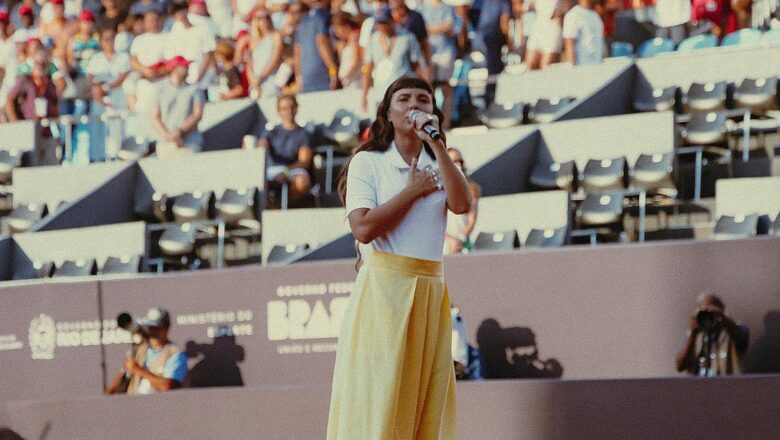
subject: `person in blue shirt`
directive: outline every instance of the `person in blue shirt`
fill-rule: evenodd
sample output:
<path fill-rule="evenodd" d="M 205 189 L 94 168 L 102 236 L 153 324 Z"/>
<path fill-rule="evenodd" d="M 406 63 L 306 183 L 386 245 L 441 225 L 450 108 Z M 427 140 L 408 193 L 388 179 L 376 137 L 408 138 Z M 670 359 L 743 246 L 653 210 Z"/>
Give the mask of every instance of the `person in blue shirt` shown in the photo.
<path fill-rule="evenodd" d="M 495 76 L 503 71 L 502 50 L 503 46 L 508 43 L 509 19 L 511 15 L 511 5 L 510 0 L 484 0 L 482 6 L 477 26 L 475 44 L 480 52 L 484 54 L 490 79 L 487 87 L 485 99 L 487 105 L 492 103 L 495 96 Z"/>
<path fill-rule="evenodd" d="M 303 2 L 304 8 L 304 15 L 297 27 L 294 42 L 294 56 L 295 74 L 299 92 L 310 92 L 340 89 L 337 58 L 329 39 L 330 12 L 322 7 L 318 0 L 307 0 Z"/>
<path fill-rule="evenodd" d="M 421 13 L 408 7 L 404 0 L 390 0 L 389 5 L 391 7 L 393 19 L 396 25 L 404 29 L 414 35 L 422 51 L 426 67 L 431 65 L 432 48 L 429 40 L 429 36 L 425 19 Z M 432 79 L 430 70 L 426 70 L 424 78 L 431 83 Z"/>
<path fill-rule="evenodd" d="M 129 356 L 124 361 L 125 372 L 119 374 L 107 390 L 108 395 L 118 392 L 123 377 L 129 377 L 128 394 L 150 394 L 169 391 L 180 387 L 187 375 L 188 369 L 186 354 L 182 351 L 167 338 L 170 328 L 170 314 L 162 308 L 153 308 L 138 322 L 143 333 L 147 339 L 139 345 L 133 358 Z"/>

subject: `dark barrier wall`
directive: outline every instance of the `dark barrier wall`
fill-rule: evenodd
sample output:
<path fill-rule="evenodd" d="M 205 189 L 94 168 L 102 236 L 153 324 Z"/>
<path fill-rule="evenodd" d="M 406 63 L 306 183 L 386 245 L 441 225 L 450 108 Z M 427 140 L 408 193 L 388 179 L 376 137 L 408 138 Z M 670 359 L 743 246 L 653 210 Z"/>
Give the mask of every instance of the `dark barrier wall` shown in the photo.
<path fill-rule="evenodd" d="M 481 186 L 482 196 L 488 196 L 521 193 L 529 190 L 528 184 L 536 157 L 540 135 L 538 131 L 523 138 L 500 155 L 471 173 L 470 177 Z"/>
<path fill-rule="evenodd" d="M 77 228 L 128 222 L 135 220 L 133 212 L 133 197 L 137 179 L 140 172 L 137 165 L 133 164 L 101 186 L 79 199 L 63 206 L 62 211 L 48 217 L 34 227 L 33 231 L 46 231 Z"/>
<path fill-rule="evenodd" d="M 199 125 L 204 137 L 204 151 L 211 151 L 241 147 L 243 136 L 251 133 L 256 125 L 264 120 L 255 101 L 248 99 L 234 100 L 208 104 L 205 111 L 203 119 Z"/>
<path fill-rule="evenodd" d="M 576 119 L 615 115 L 631 113 L 632 109 L 631 95 L 636 75 L 636 67 L 632 65 L 631 67 L 622 71 L 611 81 L 601 88 L 595 91 L 590 95 L 579 100 L 574 107 L 556 119 L 562 121 Z"/>
<path fill-rule="evenodd" d="M 10 236 L 0 236 L 0 281 L 9 280 L 12 274 L 12 255 L 13 243 Z"/>
<path fill-rule="evenodd" d="M 96 395 L 101 392 L 102 376 L 97 285 L 95 282 L 19 285 L 0 290 L 0 375 L 0 401 L 32 398 L 66 398 L 83 395 Z M 107 343 L 114 332 L 107 331 Z"/>
<path fill-rule="evenodd" d="M 490 381 L 459 384 L 457 410 L 458 438 L 465 440 L 497 439 L 562 440 L 631 439 L 636 440 L 681 439 L 720 439 L 765 440 L 777 437 L 777 409 L 780 405 L 780 376 L 730 379 L 660 379 L 593 381 Z M 6 425 L 27 439 L 47 438 L 60 439 L 95 438 L 173 438 L 196 438 L 287 440 L 317 440 L 325 438 L 329 403 L 330 385 L 237 389 L 192 390 L 137 397 L 120 396 L 62 400 L 0 403 L 0 427 Z"/>
<path fill-rule="evenodd" d="M 771 359 L 780 358 L 777 311 L 780 307 L 780 238 L 762 238 L 723 242 L 688 242 L 575 248 L 449 257 L 445 264 L 452 302 L 459 307 L 473 344 L 480 345 L 486 374 L 492 377 L 560 377 L 573 379 L 675 376 L 674 357 L 684 342 L 696 296 L 702 291 L 720 291 L 731 315 L 750 326 L 759 354 L 748 353 L 757 370 L 766 371 Z M 251 267 L 100 282 L 104 317 L 110 329 L 116 314 L 126 311 L 139 316 L 155 305 L 168 308 L 173 315 L 171 339 L 190 352 L 191 386 L 226 385 L 284 385 L 329 383 L 331 376 L 336 338 L 354 275 L 354 259 L 268 268 Z M 16 302 L 3 309 L 10 327 L 3 327 L 2 334 L 17 334 L 24 344 L 30 319 L 43 313 L 55 316 L 46 302 Z M 109 377 L 118 371 L 128 346 L 121 343 L 105 346 Z M 20 357 L 29 363 L 29 348 L 0 353 L 0 362 Z M 38 285 L 27 289 L 42 296 L 59 294 L 57 285 Z M 20 373 L 15 383 L 41 382 L 47 375 Z M 44 392 L 59 385 L 52 383 L 14 398 L 47 396 Z M 80 300 L 65 303 L 76 314 L 86 313 L 92 302 L 82 309 Z M 95 384 L 77 389 L 79 394 L 95 394 Z M 0 289 L 0 296 L 15 292 L 16 286 Z"/>

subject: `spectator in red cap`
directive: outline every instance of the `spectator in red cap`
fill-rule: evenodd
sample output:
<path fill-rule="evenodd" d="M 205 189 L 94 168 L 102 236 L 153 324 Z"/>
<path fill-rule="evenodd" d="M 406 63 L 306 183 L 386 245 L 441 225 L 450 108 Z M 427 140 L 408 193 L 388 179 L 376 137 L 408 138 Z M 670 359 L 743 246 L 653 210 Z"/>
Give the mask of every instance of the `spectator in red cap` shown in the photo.
<path fill-rule="evenodd" d="M 218 34 L 216 25 L 209 14 L 205 0 L 189 0 L 189 12 L 188 17 L 193 26 L 203 26 L 207 29 L 214 35 Z"/>
<path fill-rule="evenodd" d="M 159 88 L 155 107 L 152 110 L 152 122 L 158 136 L 157 149 L 159 155 L 173 154 L 184 149 L 194 152 L 202 150 L 203 138 L 197 126 L 202 117 L 203 109 L 203 101 L 202 94 L 195 85 L 188 84 L 186 80 L 189 72 L 189 61 L 180 56 L 176 56 L 166 62 L 166 66 L 170 73 L 170 79 L 162 82 Z"/>
<path fill-rule="evenodd" d="M 231 3 L 234 3 L 230 0 L 206 0 L 206 8 L 215 27 L 216 35 L 222 38 L 229 38 L 233 36 L 233 15 Z"/>
<path fill-rule="evenodd" d="M 100 43 L 94 38 L 95 28 L 95 18 L 91 11 L 85 10 L 80 14 L 77 26 L 77 32 L 71 37 L 67 54 L 68 65 L 76 70 L 78 78 L 86 78 L 86 68 L 91 58 L 96 52 L 100 50 Z M 79 97 L 84 98 L 87 96 L 80 96 Z M 88 91 L 88 87 L 84 91 Z"/>
<path fill-rule="evenodd" d="M 13 24 L 15 29 L 28 28 L 35 24 L 36 19 L 39 15 L 42 7 L 34 0 L 23 0 L 18 3 L 11 9 L 10 18 L 11 23 Z M 32 24 L 28 24 L 26 20 L 31 20 Z"/>
<path fill-rule="evenodd" d="M 147 112 L 153 108 L 160 79 L 167 75 L 167 71 L 164 67 L 164 53 L 167 43 L 167 36 L 161 34 L 161 22 L 159 12 L 155 9 L 149 9 L 144 16 L 143 24 L 145 32 L 134 39 L 130 50 L 132 69 L 140 76 L 135 86 L 135 90 L 131 87 L 128 91 L 128 103 L 131 110 L 139 112 Z"/>

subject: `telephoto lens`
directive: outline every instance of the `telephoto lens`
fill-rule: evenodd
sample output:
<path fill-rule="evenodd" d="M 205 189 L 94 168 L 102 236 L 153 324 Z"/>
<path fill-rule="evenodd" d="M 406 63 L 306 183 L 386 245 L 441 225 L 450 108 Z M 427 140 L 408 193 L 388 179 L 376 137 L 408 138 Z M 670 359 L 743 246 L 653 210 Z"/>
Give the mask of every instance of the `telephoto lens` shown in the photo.
<path fill-rule="evenodd" d="M 723 316 L 721 313 L 707 310 L 702 310 L 698 312 L 696 319 L 699 328 L 703 330 L 712 332 L 713 331 L 719 330 L 722 328 L 723 320 Z"/>

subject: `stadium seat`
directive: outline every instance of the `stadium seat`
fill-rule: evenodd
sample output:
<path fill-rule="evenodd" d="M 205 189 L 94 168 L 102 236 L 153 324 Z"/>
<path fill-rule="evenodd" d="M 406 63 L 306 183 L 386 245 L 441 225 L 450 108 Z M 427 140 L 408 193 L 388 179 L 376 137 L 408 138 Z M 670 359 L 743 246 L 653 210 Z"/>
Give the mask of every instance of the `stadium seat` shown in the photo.
<path fill-rule="evenodd" d="M 748 108 L 754 112 L 762 112 L 768 109 L 777 108 L 777 77 L 772 77 L 764 78 L 745 78 L 735 91 L 734 98 L 738 106 L 744 108 Z"/>
<path fill-rule="evenodd" d="M 85 276 L 95 275 L 97 272 L 95 258 L 90 258 L 92 259 L 66 260 L 60 266 L 56 268 L 52 276 L 53 278 Z"/>
<path fill-rule="evenodd" d="M 524 115 L 525 103 L 505 103 L 501 104 L 494 102 L 480 115 L 482 122 L 490 128 L 507 128 L 522 124 Z"/>
<path fill-rule="evenodd" d="M 46 204 L 41 204 L 32 203 L 28 204 L 22 204 L 18 206 L 5 218 L 11 234 L 25 232 L 31 228 L 36 223 L 48 214 L 48 209 Z"/>
<path fill-rule="evenodd" d="M 652 192 L 662 188 L 666 189 L 675 187 L 672 177 L 674 159 L 674 155 L 670 153 L 663 154 L 659 153 L 650 155 L 646 154 L 641 154 L 638 158 L 633 168 L 629 171 L 631 187 L 635 189 L 642 189 L 649 192 Z"/>
<path fill-rule="evenodd" d="M 49 262 L 34 262 L 33 266 L 35 273 L 36 278 L 50 278 L 54 272 L 55 266 L 53 262 L 47 261 Z"/>
<path fill-rule="evenodd" d="M 304 255 L 309 248 L 309 244 L 288 244 L 286 245 L 275 245 L 271 250 L 267 258 L 267 264 L 287 264 Z"/>
<path fill-rule="evenodd" d="M 150 143 L 147 141 L 138 141 L 135 137 L 130 137 L 123 140 L 121 147 L 117 154 L 117 158 L 128 161 L 139 159 L 149 154 Z"/>
<path fill-rule="evenodd" d="M 11 182 L 13 169 L 21 165 L 21 155 L 16 151 L 0 150 L 0 184 L 6 184 Z"/>
<path fill-rule="evenodd" d="M 539 99 L 529 112 L 529 119 L 534 123 L 541 123 L 550 122 L 555 119 L 557 113 L 572 102 L 574 101 L 574 98 L 568 97 L 562 98 L 545 98 Z"/>
<path fill-rule="evenodd" d="M 687 112 L 691 113 L 696 112 L 707 112 L 720 110 L 726 107 L 727 90 L 728 86 L 726 82 L 709 82 L 707 83 L 695 83 L 691 84 L 688 90 L 683 96 L 683 104 Z"/>
<path fill-rule="evenodd" d="M 751 28 L 746 28 L 730 33 L 724 37 L 721 42 L 721 46 L 755 46 L 761 44 L 762 37 L 762 33 L 760 30 Z"/>
<path fill-rule="evenodd" d="M 555 247 L 564 246 L 566 239 L 566 227 L 550 229 L 532 229 L 529 233 L 524 246 L 528 248 L 549 247 Z"/>
<path fill-rule="evenodd" d="M 674 109 L 677 90 L 676 85 L 671 87 L 653 89 L 651 97 L 641 98 L 637 98 L 634 102 L 634 109 L 640 112 L 659 112 L 672 110 Z"/>
<path fill-rule="evenodd" d="M 769 46 L 776 46 L 780 45 L 780 29 L 770 29 L 763 33 L 762 41 L 764 45 Z"/>
<path fill-rule="evenodd" d="M 725 112 L 712 112 L 708 113 L 695 113 L 682 131 L 682 135 L 686 143 L 693 145 L 709 145 L 725 143 L 727 139 L 727 116 Z"/>
<path fill-rule="evenodd" d="M 257 188 L 253 188 L 249 190 L 243 188 L 241 189 L 227 189 L 216 203 L 215 207 L 217 217 L 230 224 L 235 224 L 241 222 L 241 220 L 256 220 L 255 211 L 255 201 L 257 192 Z"/>
<path fill-rule="evenodd" d="M 610 49 L 610 53 L 611 57 L 629 57 L 633 56 L 634 49 L 631 43 L 619 41 L 611 42 Z"/>
<path fill-rule="evenodd" d="M 544 164 L 538 161 L 535 167 L 530 178 L 530 183 L 538 189 L 561 189 L 573 192 L 578 190 L 578 171 L 574 160 L 561 163 Z"/>
<path fill-rule="evenodd" d="M 673 52 L 676 48 L 673 40 L 657 37 L 642 43 L 637 52 L 638 58 L 648 58 L 663 53 Z"/>
<path fill-rule="evenodd" d="M 177 257 L 187 255 L 194 251 L 195 239 L 195 229 L 191 223 L 185 223 L 180 225 L 175 224 L 167 225 L 159 239 L 158 243 L 160 250 L 164 255 Z"/>
<path fill-rule="evenodd" d="M 756 213 L 744 216 L 730 216 L 724 215 L 719 218 L 715 226 L 712 237 L 716 240 L 727 240 L 745 238 L 755 236 L 757 229 L 759 216 Z"/>
<path fill-rule="evenodd" d="M 490 250 L 495 251 L 507 251 L 519 247 L 520 244 L 517 231 L 513 230 L 508 231 L 492 232 L 480 232 L 474 242 L 474 251 L 486 251 Z"/>
<path fill-rule="evenodd" d="M 607 190 L 620 189 L 625 188 L 624 181 L 626 173 L 626 159 L 622 157 L 611 159 L 589 159 L 582 174 L 582 186 L 586 192 L 602 192 Z"/>
<path fill-rule="evenodd" d="M 201 192 L 200 190 L 192 193 L 188 192 L 178 196 L 173 204 L 172 209 L 174 220 L 178 223 L 190 222 L 196 220 L 207 220 L 210 216 L 210 208 L 214 195 L 212 191 Z"/>
<path fill-rule="evenodd" d="M 325 128 L 324 133 L 325 136 L 337 142 L 340 150 L 350 152 L 353 148 L 357 147 L 360 141 L 360 120 L 357 115 L 351 111 L 344 109 L 339 109 L 335 114 L 331 123 Z"/>
<path fill-rule="evenodd" d="M 780 236 L 780 211 L 772 224 L 771 229 L 771 234 L 775 236 Z"/>
<path fill-rule="evenodd" d="M 609 225 L 621 223 L 623 212 L 623 199 L 622 192 L 595 193 L 587 194 L 585 198 L 581 203 L 577 211 L 577 215 L 580 225 L 589 226 Z"/>
<path fill-rule="evenodd" d="M 717 37 L 711 34 L 700 34 L 687 38 L 680 43 L 677 48 L 677 52 L 683 52 L 706 48 L 716 47 L 718 43 Z"/>
<path fill-rule="evenodd" d="M 106 261 L 100 269 L 99 274 L 127 274 L 138 273 L 140 269 L 140 257 L 138 256 L 131 257 L 127 256 L 120 257 L 108 257 Z"/>
<path fill-rule="evenodd" d="M 152 211 L 154 218 L 161 223 L 165 223 L 172 220 L 170 213 L 169 201 L 167 195 L 160 193 L 155 192 L 152 197 Z"/>

